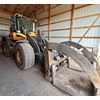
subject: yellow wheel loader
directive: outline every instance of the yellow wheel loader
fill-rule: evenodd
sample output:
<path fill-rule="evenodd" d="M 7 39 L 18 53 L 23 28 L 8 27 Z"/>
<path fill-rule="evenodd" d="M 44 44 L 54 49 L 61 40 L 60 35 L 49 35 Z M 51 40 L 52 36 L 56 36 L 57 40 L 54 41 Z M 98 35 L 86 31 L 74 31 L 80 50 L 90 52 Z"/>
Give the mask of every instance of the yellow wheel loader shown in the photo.
<path fill-rule="evenodd" d="M 58 88 L 70 94 L 71 95 L 100 95 L 100 75 L 97 70 L 98 69 L 99 71 L 100 65 L 93 55 L 85 48 L 82 46 L 76 43 L 68 41 L 67 42 L 59 43 L 51 43 L 46 40 L 43 36 L 42 32 L 40 30 L 36 31 L 36 20 L 31 19 L 19 14 L 15 14 L 15 15 L 11 17 L 11 23 L 10 32 L 9 36 L 2 36 L 2 48 L 4 55 L 8 57 L 12 56 L 16 57 L 15 58 L 16 63 L 21 70 L 25 70 L 30 68 L 33 67 L 35 62 L 40 63 L 44 70 L 45 78 Z M 76 72 L 70 68 L 70 62 L 69 58 L 73 59 L 82 69 L 85 74 L 89 77 L 85 79 L 84 79 L 83 74 L 82 72 Z M 77 49 L 77 50 L 72 49 L 71 47 L 73 47 Z M 88 84 L 86 79 L 89 79 L 89 81 Z"/>

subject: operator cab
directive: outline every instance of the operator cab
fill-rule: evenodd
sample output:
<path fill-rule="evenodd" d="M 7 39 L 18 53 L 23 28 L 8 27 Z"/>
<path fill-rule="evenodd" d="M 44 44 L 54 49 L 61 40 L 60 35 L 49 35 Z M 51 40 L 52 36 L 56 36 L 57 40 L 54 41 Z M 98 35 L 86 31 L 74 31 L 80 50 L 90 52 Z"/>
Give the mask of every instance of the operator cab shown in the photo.
<path fill-rule="evenodd" d="M 24 34 L 27 32 L 36 32 L 36 20 L 31 19 L 20 14 L 15 14 L 15 15 L 11 17 L 11 22 L 10 33 L 15 32 L 21 33 Z"/>

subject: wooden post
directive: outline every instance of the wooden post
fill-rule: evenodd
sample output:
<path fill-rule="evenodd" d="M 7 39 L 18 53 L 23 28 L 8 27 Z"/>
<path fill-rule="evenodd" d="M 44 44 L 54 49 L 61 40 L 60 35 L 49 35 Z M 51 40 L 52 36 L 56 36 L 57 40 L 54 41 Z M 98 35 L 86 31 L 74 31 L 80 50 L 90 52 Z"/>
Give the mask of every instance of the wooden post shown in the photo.
<path fill-rule="evenodd" d="M 84 34 L 80 40 L 77 42 L 80 43 L 81 41 L 86 35 L 93 26 L 97 21 L 99 19 L 100 15 L 94 20 L 94 21 L 88 29 Z"/>
<path fill-rule="evenodd" d="M 71 15 L 71 24 L 70 37 L 70 41 L 72 41 L 72 35 L 74 28 L 73 29 L 74 17 L 74 12 L 75 6 L 76 5 L 72 4 L 72 8 Z"/>
<path fill-rule="evenodd" d="M 49 5 L 48 18 L 48 40 L 50 40 L 50 28 L 51 16 L 51 5 Z"/>

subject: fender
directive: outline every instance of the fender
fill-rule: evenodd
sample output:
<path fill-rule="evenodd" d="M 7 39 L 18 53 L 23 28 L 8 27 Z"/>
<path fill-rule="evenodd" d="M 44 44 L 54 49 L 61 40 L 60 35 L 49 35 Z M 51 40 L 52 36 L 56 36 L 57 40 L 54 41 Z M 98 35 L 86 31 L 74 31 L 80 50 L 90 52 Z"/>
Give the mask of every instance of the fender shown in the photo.
<path fill-rule="evenodd" d="M 17 40 L 14 46 L 16 49 L 16 45 L 20 43 L 29 43 L 29 41 L 27 40 L 19 40 L 18 42 Z"/>

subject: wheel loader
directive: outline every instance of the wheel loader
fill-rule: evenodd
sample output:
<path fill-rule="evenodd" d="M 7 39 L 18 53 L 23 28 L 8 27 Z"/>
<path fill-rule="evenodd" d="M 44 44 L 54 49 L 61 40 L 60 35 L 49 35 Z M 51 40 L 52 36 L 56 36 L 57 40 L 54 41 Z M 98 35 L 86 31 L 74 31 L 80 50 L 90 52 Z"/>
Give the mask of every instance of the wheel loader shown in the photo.
<path fill-rule="evenodd" d="M 45 78 L 48 80 L 55 86 L 61 90 L 71 95 L 100 95 L 100 65 L 96 58 L 85 48 L 79 44 L 76 44 L 78 43 L 68 41 L 60 43 L 55 43 L 49 42 L 45 39 L 41 30 L 36 31 L 36 25 L 37 21 L 26 17 L 20 14 L 15 14 L 15 15 L 11 17 L 11 21 L 10 32 L 9 36 L 2 36 L 2 49 L 5 56 L 9 57 L 14 56 L 17 66 L 22 70 L 26 70 L 32 67 L 34 67 L 35 62 L 41 64 L 42 68 L 43 67 Z M 75 68 L 73 71 L 72 68 L 70 66 L 70 59 L 74 60 L 80 67 L 82 70 L 82 72 L 75 72 Z M 86 79 L 83 78 L 84 74 L 86 77 Z M 72 49 L 75 48 L 77 49 Z"/>

